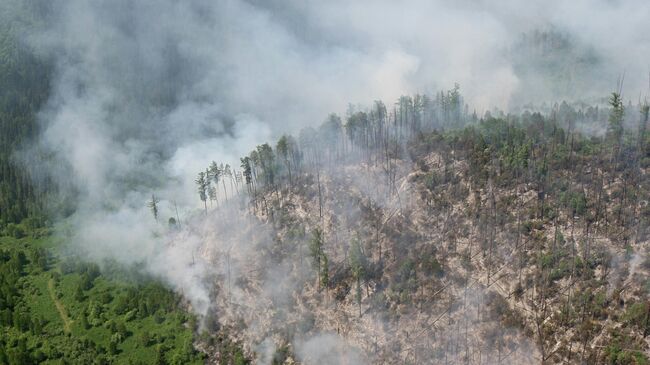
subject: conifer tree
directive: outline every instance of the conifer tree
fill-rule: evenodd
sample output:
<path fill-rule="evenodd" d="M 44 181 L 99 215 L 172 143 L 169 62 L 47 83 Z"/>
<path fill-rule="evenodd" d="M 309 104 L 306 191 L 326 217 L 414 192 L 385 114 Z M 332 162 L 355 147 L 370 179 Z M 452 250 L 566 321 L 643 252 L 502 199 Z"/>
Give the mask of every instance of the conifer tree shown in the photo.
<path fill-rule="evenodd" d="M 619 92 L 612 92 L 609 102 L 611 109 L 608 121 L 608 128 L 607 130 L 608 138 L 612 144 L 613 150 L 612 159 L 618 158 L 623 134 L 623 128 L 624 108 L 621 96 Z"/>
<path fill-rule="evenodd" d="M 358 239 L 354 239 L 351 244 L 349 251 L 349 262 L 354 278 L 356 282 L 355 295 L 358 304 L 359 310 L 359 316 L 361 316 L 361 280 L 364 278 L 366 269 L 366 259 Z"/>
<path fill-rule="evenodd" d="M 323 245 L 324 241 L 322 228 L 315 228 L 312 233 L 312 237 L 309 244 L 310 256 L 312 257 L 313 263 L 316 267 L 318 287 L 320 291 L 320 287 L 322 280 L 322 276 L 323 252 Z"/>
<path fill-rule="evenodd" d="M 195 182 L 197 186 L 197 190 L 200 198 L 204 203 L 205 212 L 207 215 L 207 196 L 208 182 L 206 178 L 206 173 L 202 172 L 200 172 Z"/>

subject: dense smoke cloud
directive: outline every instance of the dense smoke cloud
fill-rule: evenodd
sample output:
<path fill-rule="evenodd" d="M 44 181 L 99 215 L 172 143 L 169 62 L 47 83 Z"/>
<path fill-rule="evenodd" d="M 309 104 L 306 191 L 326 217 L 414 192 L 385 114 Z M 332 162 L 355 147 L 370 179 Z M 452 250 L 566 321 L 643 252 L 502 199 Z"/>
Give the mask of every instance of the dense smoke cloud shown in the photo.
<path fill-rule="evenodd" d="M 92 256 L 116 258 L 126 263 L 145 261 L 154 273 L 160 274 L 188 297 L 199 312 L 207 311 L 208 293 L 195 278 L 203 278 L 209 269 L 195 261 L 194 252 L 202 247 L 205 230 L 199 227 L 168 240 L 151 233 L 161 229 L 145 206 L 152 192 L 161 197 L 162 220 L 174 215 L 177 202 L 184 222 L 200 204 L 193 183 L 194 176 L 212 160 L 234 164 L 255 145 L 300 128 L 319 124 L 329 112 L 344 113 L 348 103 L 367 105 L 377 98 L 390 104 L 403 93 L 431 93 L 460 84 L 466 100 L 480 111 L 494 107 L 508 108 L 522 103 L 589 98 L 606 95 L 615 87 L 617 78 L 625 71 L 624 97 L 634 99 L 646 92 L 650 44 L 647 19 L 650 3 L 645 1 L 468 1 L 453 2 L 416 0 L 405 3 L 389 1 L 172 1 L 94 1 L 69 0 L 40 3 L 41 27 L 25 35 L 26 44 L 56 63 L 51 98 L 40 114 L 44 128 L 36 150 L 50 152 L 57 160 L 46 169 L 64 187 L 72 187 L 78 195 L 77 213 L 70 219 L 76 241 Z M 309 353 L 317 340 L 306 340 L 303 344 Z"/>
<path fill-rule="evenodd" d="M 530 3 L 465 1 L 457 3 L 416 1 L 404 5 L 392 2 L 333 2 L 151 1 L 137 2 L 124 0 L 106 2 L 64 1 L 48 5 L 43 30 L 27 36 L 28 43 L 41 53 L 54 57 L 57 71 L 50 102 L 41 115 L 46 128 L 41 141 L 69 166 L 65 173 L 93 207 L 100 203 L 121 206 L 127 191 L 164 189 L 170 177 L 178 177 L 168 195 L 182 202 L 192 199 L 193 186 L 178 188 L 211 159 L 234 162 L 255 144 L 307 125 L 319 124 L 329 112 L 343 112 L 348 102 L 366 104 L 377 98 L 391 102 L 404 93 L 431 92 L 460 83 L 467 101 L 476 108 L 506 107 L 513 103 L 552 100 L 606 95 L 615 86 L 617 77 L 627 71 L 624 94 L 633 99 L 646 88 L 650 41 L 643 17 L 650 9 L 646 2 L 534 2 Z M 565 82 L 560 88 L 552 82 Z"/>

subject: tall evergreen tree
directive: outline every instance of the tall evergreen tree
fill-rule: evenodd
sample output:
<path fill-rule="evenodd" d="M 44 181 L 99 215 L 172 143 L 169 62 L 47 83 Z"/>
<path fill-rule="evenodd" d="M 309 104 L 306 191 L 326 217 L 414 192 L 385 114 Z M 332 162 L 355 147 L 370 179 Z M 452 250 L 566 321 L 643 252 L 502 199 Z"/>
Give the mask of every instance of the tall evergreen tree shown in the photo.
<path fill-rule="evenodd" d="M 204 202 L 205 213 L 207 214 L 207 191 L 209 184 L 207 179 L 206 178 L 206 173 L 204 172 L 200 172 L 195 182 L 197 186 L 197 190 L 200 198 L 200 200 Z"/>
<path fill-rule="evenodd" d="M 316 268 L 318 286 L 319 291 L 322 280 L 323 251 L 324 238 L 323 237 L 323 232 L 321 228 L 317 228 L 312 231 L 312 237 L 309 243 L 309 248 L 313 263 Z"/>
<path fill-rule="evenodd" d="M 624 108 L 621 96 L 619 92 L 613 92 L 610 97 L 609 102 L 611 109 L 608 121 L 608 126 L 607 130 L 608 138 L 612 144 L 613 150 L 612 159 L 617 159 L 620 151 L 623 133 L 623 128 Z"/>

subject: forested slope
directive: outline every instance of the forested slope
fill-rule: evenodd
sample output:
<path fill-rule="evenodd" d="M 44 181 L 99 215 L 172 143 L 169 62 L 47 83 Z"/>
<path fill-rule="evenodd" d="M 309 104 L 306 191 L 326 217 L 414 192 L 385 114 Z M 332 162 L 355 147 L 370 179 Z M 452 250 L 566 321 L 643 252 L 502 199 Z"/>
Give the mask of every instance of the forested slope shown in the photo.
<path fill-rule="evenodd" d="M 27 17 L 27 13 L 18 13 L 8 5 L 3 5 L 0 28 L 0 231 L 9 227 L 11 235 L 21 235 L 25 227 L 16 225 L 28 219 L 24 222 L 28 229 L 43 225 L 46 220 L 47 201 L 46 194 L 54 188 L 43 175 L 33 180 L 35 170 L 33 164 L 38 156 L 32 156 L 22 161 L 18 153 L 37 137 L 39 129 L 37 114 L 49 97 L 52 66 L 49 61 L 38 56 L 23 43 L 29 29 L 35 26 L 34 19 Z"/>
<path fill-rule="evenodd" d="M 98 263 L 90 263 L 87 258 L 69 252 L 64 234 L 54 234 L 52 228 L 55 221 L 70 214 L 56 194 L 57 188 L 42 167 L 44 163 L 53 163 L 50 156 L 39 154 L 35 148 L 41 128 L 38 115 L 50 97 L 50 86 L 54 72 L 53 62 L 36 53 L 26 42 L 31 30 L 47 17 L 36 16 L 39 7 L 48 8 L 47 2 L 31 1 L 22 3 L 8 2 L 0 4 L 0 364 L 155 364 L 172 363 L 181 364 L 202 363 L 203 356 L 194 349 L 193 345 L 198 328 L 196 318 L 187 312 L 185 304 L 179 296 L 155 278 L 135 269 L 112 262 L 103 262 L 101 271 Z M 236 356 L 237 347 L 233 347 L 232 356 Z"/>
<path fill-rule="evenodd" d="M 280 126 L 310 125 L 312 113 L 296 113 L 298 109 L 335 104 L 331 95 L 350 85 L 331 73 L 351 76 L 364 58 L 349 60 L 359 49 L 361 37 L 333 54 L 329 46 L 343 40 L 338 31 L 308 57 L 293 57 L 313 44 L 315 31 L 294 47 L 280 24 L 281 42 L 248 38 L 274 33 L 266 10 L 249 17 L 250 3 L 242 9 L 199 6 L 183 14 L 177 2 L 139 8 L 128 2 L 83 9 L 43 0 L 0 2 L 0 364 L 174 363 L 264 364 L 577 363 L 648 364 L 650 355 L 650 141 L 647 101 L 629 102 L 618 92 L 603 96 L 601 105 L 568 102 L 536 106 L 537 98 L 598 99 L 575 90 L 599 90 L 619 63 L 612 50 L 634 50 L 643 46 L 598 49 L 598 44 L 553 29 L 522 34 L 507 52 L 513 63 L 488 67 L 494 45 L 457 70 L 420 65 L 416 55 L 393 53 L 393 46 L 367 56 L 374 61 L 405 63 L 398 67 L 412 78 L 445 74 L 487 73 L 505 70 L 506 77 L 475 78 L 492 87 L 472 90 L 475 99 L 513 101 L 518 111 L 474 113 L 463 98 L 459 85 L 433 95 L 413 95 L 365 106 L 350 106 L 344 117 L 331 113 L 323 124 L 261 144 L 234 165 L 225 155 Z M 77 142 L 65 110 L 76 110 L 78 99 L 68 100 L 56 114 L 62 76 L 68 72 L 74 91 L 101 100 L 90 112 L 77 115 L 93 133 Z M 221 151 L 195 178 L 198 200 L 183 201 L 185 185 L 173 164 L 196 164 L 207 150 Z M 364 95 L 395 95 L 397 88 L 382 71 L 352 81 Z M 57 141 L 74 146 L 74 157 L 105 137 L 110 140 L 75 177 L 75 163 Z M 77 30 L 92 24 L 121 36 L 76 41 Z M 301 61 L 266 81 L 248 71 L 257 66 L 262 75 L 287 60 Z M 54 116 L 59 125 L 54 143 L 40 135 Z M 117 262 L 84 255 L 101 246 Z M 109 175 L 96 180 L 86 199 L 79 193 L 95 175 Z M 49 32 L 69 40 L 46 47 Z M 504 95 L 476 95 L 503 86 Z M 143 247 L 140 260 L 123 257 Z M 80 57 L 89 47 L 105 51 Z M 148 190 L 153 217 L 146 216 Z M 629 35 L 610 43 L 635 42 Z M 423 63 L 446 46 L 422 56 Z M 86 207 L 70 219 L 76 204 Z M 115 98 L 101 99 L 106 87 Z M 265 64 L 248 63 L 246 58 L 265 60 Z"/>
<path fill-rule="evenodd" d="M 274 343 L 276 362 L 298 358 L 310 362 L 328 353 L 329 362 L 410 363 L 582 363 L 644 364 L 648 362 L 650 320 L 649 185 L 648 110 L 646 105 L 624 107 L 618 94 L 612 94 L 608 106 L 576 108 L 565 103 L 554 106 L 548 115 L 528 111 L 517 115 L 498 113 L 480 118 L 467 114 L 457 88 L 432 99 L 420 96 L 401 98 L 391 112 L 379 101 L 371 109 L 350 110 L 344 122 L 334 114 L 318 129 L 306 129 L 296 138 L 284 135 L 274 147 L 263 143 L 241 160 L 241 172 L 214 162 L 196 179 L 200 199 L 205 202 L 208 238 L 202 254 L 216 266 L 228 267 L 217 279 L 212 329 L 226 328 L 246 345 L 252 357 L 265 356 L 260 346 Z M 249 204 L 234 208 L 233 196 L 244 194 Z M 233 218 L 232 208 L 245 210 L 250 218 Z M 322 353 L 310 346 L 310 338 L 323 345 Z M 341 345 L 326 334 L 335 333 L 346 341 Z"/>

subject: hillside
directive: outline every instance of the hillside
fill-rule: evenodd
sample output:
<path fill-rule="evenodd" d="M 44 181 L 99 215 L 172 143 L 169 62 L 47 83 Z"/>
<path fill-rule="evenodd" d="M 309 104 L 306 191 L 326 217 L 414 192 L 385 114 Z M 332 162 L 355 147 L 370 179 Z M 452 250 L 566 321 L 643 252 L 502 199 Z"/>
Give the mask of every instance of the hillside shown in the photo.
<path fill-rule="evenodd" d="M 441 1 L 176 1 L 0 0 L 0 364 L 217 364 L 221 365 L 512 364 L 650 364 L 650 139 L 648 1 L 533 2 Z"/>
<path fill-rule="evenodd" d="M 405 98 L 394 113 L 386 113 L 380 108 L 349 114 L 345 125 L 334 115 L 318 130 L 304 131 L 298 140 L 285 135 L 274 148 L 263 144 L 242 160 L 242 173 L 230 172 L 229 166 L 214 164 L 197 178 L 200 197 L 206 201 L 206 217 L 190 228 L 204 238 L 200 254 L 217 270 L 208 324 L 210 331 L 225 331 L 243 343 L 250 357 L 284 364 L 298 360 L 308 363 L 588 363 L 643 364 L 648 363 L 650 322 L 649 198 L 647 112 L 641 114 L 640 133 L 628 131 L 616 136 L 617 113 L 625 110 L 615 102 L 605 111 L 608 122 L 597 116 L 589 122 L 609 130 L 604 136 L 588 135 L 576 130 L 576 123 L 588 123 L 584 112 L 565 105 L 550 115 L 532 113 L 475 119 L 458 111 L 459 127 L 448 129 L 439 123 L 450 118 L 422 117 L 429 110 L 438 110 L 435 102 L 422 109 L 410 109 L 413 98 Z M 212 202 L 220 179 L 230 180 L 227 194 L 243 194 L 246 198 Z"/>

